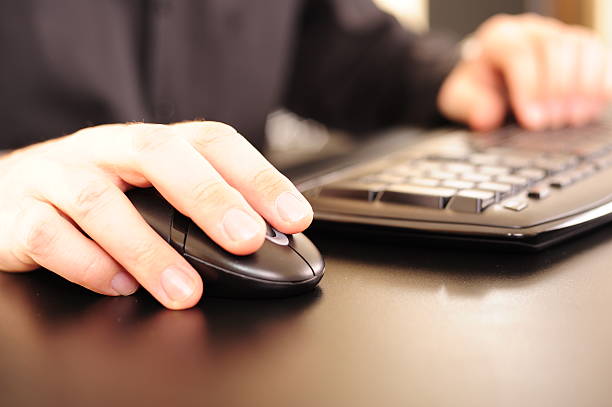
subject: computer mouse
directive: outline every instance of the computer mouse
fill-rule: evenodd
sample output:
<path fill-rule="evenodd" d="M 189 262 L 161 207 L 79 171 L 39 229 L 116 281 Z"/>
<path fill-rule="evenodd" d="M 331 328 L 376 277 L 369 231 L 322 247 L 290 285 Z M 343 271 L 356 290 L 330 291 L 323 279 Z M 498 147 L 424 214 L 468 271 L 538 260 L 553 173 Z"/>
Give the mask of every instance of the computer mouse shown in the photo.
<path fill-rule="evenodd" d="M 300 233 L 291 235 L 283 234 L 268 225 L 264 245 L 254 254 L 243 256 L 234 255 L 226 251 L 210 239 L 195 223 L 175 209 L 153 188 L 139 189 L 131 189 L 126 194 L 145 220 L 195 268 L 203 278 L 205 295 L 220 297 L 249 298 L 284 297 L 298 294 L 314 289 L 323 276 L 325 269 L 324 261 L 319 251 L 307 237 Z"/>

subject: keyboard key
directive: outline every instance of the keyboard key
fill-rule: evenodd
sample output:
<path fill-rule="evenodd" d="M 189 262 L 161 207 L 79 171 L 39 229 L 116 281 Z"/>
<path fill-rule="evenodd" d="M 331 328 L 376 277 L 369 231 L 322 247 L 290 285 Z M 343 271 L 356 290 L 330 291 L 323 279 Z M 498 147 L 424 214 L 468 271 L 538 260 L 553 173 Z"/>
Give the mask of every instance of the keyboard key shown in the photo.
<path fill-rule="evenodd" d="M 319 194 L 320 196 L 327 197 L 344 198 L 365 201 L 372 201 L 375 199 L 379 192 L 383 190 L 386 184 L 378 182 L 371 182 L 345 181 L 343 182 L 334 183 L 323 187 Z"/>
<path fill-rule="evenodd" d="M 480 165 L 496 165 L 500 161 L 500 157 L 497 155 L 481 153 L 476 153 L 469 156 L 468 161 L 473 164 Z"/>
<path fill-rule="evenodd" d="M 503 205 L 504 208 L 519 212 L 527 208 L 528 204 L 524 199 L 513 199 L 506 201 Z"/>
<path fill-rule="evenodd" d="M 490 175 L 475 173 L 463 173 L 465 174 L 461 174 L 461 179 L 474 182 L 486 182 L 491 181 L 493 177 Z"/>
<path fill-rule="evenodd" d="M 468 158 L 468 154 L 462 151 L 447 151 L 428 156 L 428 158 L 433 160 L 440 161 L 463 161 Z"/>
<path fill-rule="evenodd" d="M 449 209 L 460 212 L 471 213 L 479 213 L 492 204 L 495 203 L 495 192 L 479 190 L 469 189 L 460 191 L 452 198 L 448 206 Z"/>
<path fill-rule="evenodd" d="M 594 160 L 594 164 L 595 164 L 597 168 L 601 170 L 610 167 L 612 164 L 612 154 L 608 154 L 598 158 Z"/>
<path fill-rule="evenodd" d="M 460 173 L 475 172 L 477 167 L 471 164 L 461 163 L 448 163 L 443 166 L 443 170 L 455 173 Z"/>
<path fill-rule="evenodd" d="M 370 175 L 366 177 L 361 179 L 361 181 L 368 182 L 377 182 L 389 184 L 403 183 L 406 179 L 406 177 L 400 175 L 387 173 L 381 173 L 379 174 Z"/>
<path fill-rule="evenodd" d="M 593 158 L 601 155 L 605 153 L 606 151 L 605 145 L 600 143 L 596 142 L 594 143 L 579 143 L 572 148 L 571 152 L 583 158 Z"/>
<path fill-rule="evenodd" d="M 416 168 L 411 165 L 407 164 L 404 164 L 392 167 L 385 170 L 386 173 L 408 177 L 417 176 L 421 176 L 424 174 L 424 170 Z"/>
<path fill-rule="evenodd" d="M 547 198 L 550 194 L 550 188 L 547 186 L 549 185 L 541 184 L 540 185 L 536 185 L 529 188 L 528 193 L 528 197 L 534 199 L 541 200 Z"/>
<path fill-rule="evenodd" d="M 440 188 L 410 185 L 397 185 L 388 188 L 383 192 L 380 200 L 384 202 L 398 203 L 432 208 L 443 209 L 451 198 L 458 190 L 450 188 Z"/>
<path fill-rule="evenodd" d="M 495 176 L 502 175 L 506 175 L 510 173 L 511 169 L 507 167 L 493 166 L 482 166 L 477 169 L 478 173 L 483 174 Z"/>
<path fill-rule="evenodd" d="M 422 186 L 428 186 L 433 187 L 437 186 L 441 183 L 438 179 L 432 178 L 412 178 L 408 181 L 404 183 L 408 184 Z"/>
<path fill-rule="evenodd" d="M 503 175 L 495 178 L 495 181 L 501 183 L 506 184 L 510 184 L 513 190 L 513 194 L 517 193 L 522 190 L 528 186 L 529 182 L 527 178 L 511 175 Z"/>
<path fill-rule="evenodd" d="M 546 175 L 546 172 L 543 170 L 535 168 L 525 168 L 519 170 L 514 174 L 528 179 L 530 183 L 534 183 L 539 181 L 543 179 Z"/>
<path fill-rule="evenodd" d="M 548 174 L 553 175 L 565 170 L 571 166 L 570 162 L 568 160 L 548 158 L 540 158 L 533 163 L 535 167 L 546 171 Z"/>
<path fill-rule="evenodd" d="M 579 158 L 573 155 L 562 153 L 564 154 L 550 154 L 546 157 L 549 159 L 565 163 L 566 167 L 571 167 L 575 166 L 580 162 Z"/>
<path fill-rule="evenodd" d="M 571 179 L 572 183 L 575 183 L 581 180 L 587 176 L 578 171 L 574 170 L 570 170 L 562 174 L 562 175 Z"/>
<path fill-rule="evenodd" d="M 531 167 L 533 164 L 534 159 L 533 156 L 529 157 L 528 156 L 510 155 L 512 156 L 502 157 L 500 164 L 516 169 Z"/>
<path fill-rule="evenodd" d="M 427 160 L 420 160 L 422 161 L 417 161 L 413 163 L 414 168 L 420 169 L 420 170 L 424 171 L 441 170 L 443 166 L 442 162 Z"/>
<path fill-rule="evenodd" d="M 428 175 L 431 179 L 432 178 L 440 180 L 445 180 L 452 179 L 456 178 L 456 174 L 451 172 L 438 170 L 433 170 L 435 171 L 430 171 Z"/>
<path fill-rule="evenodd" d="M 504 199 L 512 194 L 513 190 L 511 185 L 493 182 L 484 182 L 477 184 L 477 188 L 482 190 L 494 192 L 496 200 L 499 201 Z"/>
<path fill-rule="evenodd" d="M 582 179 L 587 177 L 593 174 L 597 171 L 597 167 L 593 164 L 587 163 L 583 163 L 576 167 L 572 172 L 573 175 L 575 180 Z"/>
<path fill-rule="evenodd" d="M 558 175 L 550 179 L 549 183 L 551 187 L 560 189 L 568 186 L 572 184 L 573 184 L 574 180 L 572 177 L 564 174 L 562 175 Z"/>
<path fill-rule="evenodd" d="M 446 180 L 442 181 L 441 186 L 446 187 L 458 189 L 470 189 L 474 188 L 475 184 L 475 183 L 470 181 L 460 180 L 452 179 L 454 180 Z"/>

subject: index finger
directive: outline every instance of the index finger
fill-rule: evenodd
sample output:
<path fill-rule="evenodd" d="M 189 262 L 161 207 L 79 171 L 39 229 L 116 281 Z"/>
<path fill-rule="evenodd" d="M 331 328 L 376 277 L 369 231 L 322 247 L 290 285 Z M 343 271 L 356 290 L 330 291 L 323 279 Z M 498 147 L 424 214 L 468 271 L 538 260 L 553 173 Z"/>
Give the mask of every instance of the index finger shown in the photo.
<path fill-rule="evenodd" d="M 512 107 L 520 123 L 529 128 L 534 129 L 541 128 L 545 120 L 541 97 L 542 91 L 541 80 L 542 61 L 539 54 L 536 40 L 530 36 L 519 22 L 502 17 L 498 17 L 499 21 L 482 40 L 483 56 L 489 60 L 502 74 L 506 83 Z"/>
<path fill-rule="evenodd" d="M 312 221 L 313 213 L 310 204 L 287 177 L 282 174 L 268 162 L 262 154 L 241 135 L 231 127 L 218 122 L 185 122 L 172 125 L 182 137 L 184 137 L 206 158 L 228 183 L 241 192 L 252 207 L 277 229 L 285 233 L 295 233 L 300 232 L 308 227 Z"/>

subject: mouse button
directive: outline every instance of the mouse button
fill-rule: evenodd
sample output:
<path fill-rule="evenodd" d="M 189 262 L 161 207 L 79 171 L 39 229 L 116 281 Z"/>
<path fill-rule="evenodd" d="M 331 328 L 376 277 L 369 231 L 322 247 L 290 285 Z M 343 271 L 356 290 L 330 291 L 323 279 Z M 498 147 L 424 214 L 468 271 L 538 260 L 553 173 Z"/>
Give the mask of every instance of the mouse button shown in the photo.
<path fill-rule="evenodd" d="M 234 255 L 226 251 L 215 243 L 192 222 L 187 235 L 184 253 L 216 268 L 226 270 L 230 273 L 241 275 L 245 277 L 278 282 L 289 282 L 302 281 L 313 278 L 312 271 L 306 262 L 288 246 L 281 246 L 265 241 L 263 246 L 254 254 L 243 256 Z"/>
<path fill-rule="evenodd" d="M 324 260 L 320 252 L 308 237 L 301 233 L 291 235 L 289 242 L 289 246 L 295 250 L 297 254 L 303 258 L 309 265 L 312 269 L 312 272 L 317 276 L 323 273 L 325 268 Z"/>
<path fill-rule="evenodd" d="M 266 234 L 265 239 L 275 244 L 285 246 L 289 245 L 289 237 L 285 234 L 278 231 L 272 227 L 268 224 L 266 224 Z"/>
<path fill-rule="evenodd" d="M 175 210 L 172 219 L 170 234 L 170 243 L 181 255 L 184 251 L 185 244 L 187 231 L 191 220 L 179 212 Z"/>
<path fill-rule="evenodd" d="M 187 233 L 185 240 L 184 251 L 194 257 L 202 260 L 208 263 L 217 263 L 217 258 L 221 257 L 222 249 L 217 245 L 196 225 L 191 221 L 186 233 Z"/>
<path fill-rule="evenodd" d="M 274 237 L 276 234 L 275 229 L 273 229 L 271 225 L 266 222 L 266 237 Z"/>
<path fill-rule="evenodd" d="M 131 190 L 126 194 L 136 208 L 151 227 L 167 241 L 169 240 L 170 233 L 171 217 L 174 210 L 170 204 L 162 198 L 156 190 L 151 187 L 146 189 L 135 189 Z"/>
<path fill-rule="evenodd" d="M 249 256 L 253 267 L 251 272 L 254 277 L 273 281 L 286 282 L 297 282 L 312 279 L 313 275 L 311 268 L 302 257 L 297 254 L 294 250 L 287 246 L 265 241 L 262 247 L 255 253 Z"/>

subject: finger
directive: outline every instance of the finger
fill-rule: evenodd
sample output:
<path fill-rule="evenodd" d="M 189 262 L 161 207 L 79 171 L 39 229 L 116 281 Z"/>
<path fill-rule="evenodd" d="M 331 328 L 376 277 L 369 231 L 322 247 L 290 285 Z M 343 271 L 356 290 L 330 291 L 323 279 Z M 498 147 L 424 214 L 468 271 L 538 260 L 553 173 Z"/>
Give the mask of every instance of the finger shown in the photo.
<path fill-rule="evenodd" d="M 606 47 L 606 66 L 604 88 L 605 96 L 606 100 L 612 99 L 612 49 Z"/>
<path fill-rule="evenodd" d="M 540 67 L 540 98 L 543 111 L 543 120 L 542 127 L 550 127 L 557 128 L 562 126 L 564 122 L 563 113 L 563 99 L 562 94 L 567 91 L 569 85 L 566 81 L 567 61 L 563 42 L 559 39 L 559 35 L 563 30 L 563 24 L 553 19 L 544 17 L 534 14 L 526 14 L 519 17 L 522 26 L 534 47 Z M 572 59 L 571 64 L 576 64 Z"/>
<path fill-rule="evenodd" d="M 567 98 L 571 84 L 570 81 L 574 75 L 575 67 L 575 62 L 569 58 L 570 54 L 567 45 L 556 39 L 550 39 L 544 46 L 543 52 L 546 54 L 545 73 L 544 77 L 546 92 L 545 100 L 549 126 L 553 128 L 560 128 L 565 124 L 564 105 Z"/>
<path fill-rule="evenodd" d="M 45 173 L 64 182 L 51 185 L 42 183 L 42 198 L 52 203 L 73 220 L 111 256 L 129 272 L 139 283 L 165 306 L 172 309 L 183 309 L 195 305 L 202 295 L 202 282 L 197 272 L 148 225 L 121 190 L 105 178 L 96 174 L 90 174 L 77 170 L 73 171 L 52 163 L 44 163 Z"/>
<path fill-rule="evenodd" d="M 535 129 L 542 128 L 545 124 L 542 96 L 542 84 L 541 80 L 542 68 L 542 57 L 538 52 L 536 45 L 521 24 L 508 17 L 499 17 L 497 23 L 493 25 L 488 34 L 483 36 L 482 40 L 483 57 L 487 58 L 493 66 L 500 70 L 506 82 L 512 107 L 520 123 L 528 128 Z"/>
<path fill-rule="evenodd" d="M 442 112 L 449 118 L 456 121 L 466 123 L 473 129 L 479 131 L 491 130 L 500 126 L 505 118 L 507 107 L 505 91 L 499 77 L 488 64 L 481 60 L 465 62 L 458 66 L 445 83 L 439 94 L 439 105 Z"/>
<path fill-rule="evenodd" d="M 309 226 L 313 217 L 313 212 L 309 203 L 291 182 L 268 162 L 246 139 L 229 126 L 214 122 L 186 122 L 173 125 L 179 134 L 184 137 L 207 159 L 229 184 L 242 193 L 252 207 L 277 229 L 285 233 L 294 233 L 301 232 Z"/>
<path fill-rule="evenodd" d="M 585 106 L 582 100 L 581 92 L 580 69 L 581 48 L 579 39 L 575 31 L 566 29 L 558 35 L 558 40 L 562 45 L 563 58 L 555 62 L 557 74 L 562 75 L 563 91 L 561 95 L 563 120 L 564 125 L 579 125 L 581 115 L 582 117 Z"/>
<path fill-rule="evenodd" d="M 138 283 L 116 262 L 94 242 L 83 235 L 51 205 L 32 199 L 27 208 L 27 217 L 20 222 L 19 227 L 16 231 L 16 240 L 19 244 L 22 252 L 38 265 L 50 270 L 72 282 L 99 293 L 112 296 L 133 294 L 139 287 Z"/>
<path fill-rule="evenodd" d="M 585 32 L 580 37 L 580 46 L 579 71 L 577 81 L 579 88 L 579 97 L 581 102 L 584 106 L 581 111 L 577 119 L 577 124 L 584 124 L 594 118 L 597 114 L 605 97 L 605 74 L 606 60 L 605 49 L 602 43 L 591 33 Z"/>
<path fill-rule="evenodd" d="M 575 81 L 577 65 L 575 48 L 572 43 L 564 40 L 560 24 L 556 23 L 547 23 L 542 26 L 534 23 L 532 29 L 534 33 L 534 40 L 538 45 L 539 51 L 544 57 L 542 79 L 543 98 L 547 118 L 546 124 L 553 128 L 559 128 L 566 124 L 567 118 L 566 109 L 567 111 L 566 101 Z"/>
<path fill-rule="evenodd" d="M 238 191 L 227 183 L 216 170 L 186 139 L 179 136 L 177 130 L 167 125 L 136 124 L 127 126 L 114 126 L 109 134 L 103 134 L 104 142 L 101 152 L 104 160 L 120 170 L 136 171 L 143 175 L 177 210 L 189 217 L 212 239 L 225 249 L 235 254 L 242 255 L 252 253 L 262 245 L 265 237 L 265 222 Z"/>

